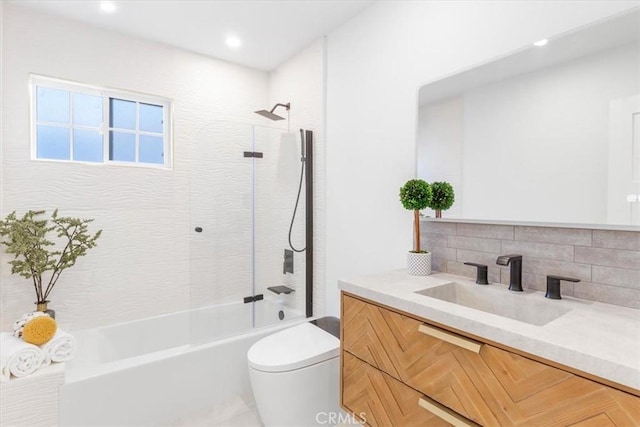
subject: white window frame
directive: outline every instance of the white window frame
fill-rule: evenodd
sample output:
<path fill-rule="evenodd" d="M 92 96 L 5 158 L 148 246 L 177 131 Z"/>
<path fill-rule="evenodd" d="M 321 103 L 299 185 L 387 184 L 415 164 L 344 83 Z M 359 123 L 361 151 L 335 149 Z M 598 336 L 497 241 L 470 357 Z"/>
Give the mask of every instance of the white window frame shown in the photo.
<path fill-rule="evenodd" d="M 172 100 L 157 96 L 96 86 L 32 74 L 29 81 L 30 101 L 31 133 L 31 160 L 38 161 L 70 163 L 93 165 L 108 165 L 162 169 L 173 169 Z M 70 101 L 70 124 L 37 122 L 37 86 L 102 97 L 103 109 L 103 115 L 102 122 L 98 129 L 103 139 L 103 162 L 93 162 L 73 160 L 73 129 L 96 129 L 96 127 L 74 125 L 72 112 L 73 106 L 73 96 Z M 136 130 L 114 128 L 118 132 L 135 134 L 135 161 L 118 161 L 109 159 L 110 128 L 109 117 L 110 112 L 109 103 L 112 98 L 136 103 Z M 159 133 L 139 130 L 139 107 L 140 103 L 163 106 L 163 164 L 139 162 L 139 137 L 144 135 L 159 136 Z M 37 124 L 51 125 L 70 129 L 70 159 L 49 159 L 37 157 Z"/>

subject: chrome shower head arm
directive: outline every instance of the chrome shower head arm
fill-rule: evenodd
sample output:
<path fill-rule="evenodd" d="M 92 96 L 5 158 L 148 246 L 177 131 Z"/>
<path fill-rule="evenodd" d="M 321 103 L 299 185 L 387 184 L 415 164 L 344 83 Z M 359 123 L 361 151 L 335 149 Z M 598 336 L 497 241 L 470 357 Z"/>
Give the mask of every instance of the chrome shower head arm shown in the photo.
<path fill-rule="evenodd" d="M 285 118 L 278 115 L 274 113 L 274 110 L 280 106 L 285 107 L 288 112 L 290 109 L 290 103 L 282 104 L 283 103 L 278 103 L 270 110 L 272 111 L 263 110 L 255 111 L 255 113 L 274 121 L 281 120 L 285 120 Z"/>
<path fill-rule="evenodd" d="M 270 112 L 273 113 L 276 108 L 280 106 L 281 106 L 285 107 L 288 112 L 290 109 L 290 103 L 285 104 L 279 103 L 277 103 L 271 110 Z"/>

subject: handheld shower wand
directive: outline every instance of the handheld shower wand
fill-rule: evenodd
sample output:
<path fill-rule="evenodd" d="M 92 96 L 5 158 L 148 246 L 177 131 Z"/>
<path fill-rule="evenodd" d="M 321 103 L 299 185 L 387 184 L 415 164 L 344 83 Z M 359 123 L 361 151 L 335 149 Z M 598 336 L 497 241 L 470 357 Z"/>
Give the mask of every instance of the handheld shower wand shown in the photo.
<path fill-rule="evenodd" d="M 291 237 L 292 235 L 292 230 L 294 223 L 300 198 L 302 185 L 304 174 L 306 158 L 304 146 L 305 148 L 305 138 L 303 129 L 300 129 L 301 141 L 301 167 L 299 185 L 294 209 L 291 220 L 288 236 L 288 240 L 290 248 L 295 252 L 304 252 L 307 248 L 297 249 L 293 246 Z"/>

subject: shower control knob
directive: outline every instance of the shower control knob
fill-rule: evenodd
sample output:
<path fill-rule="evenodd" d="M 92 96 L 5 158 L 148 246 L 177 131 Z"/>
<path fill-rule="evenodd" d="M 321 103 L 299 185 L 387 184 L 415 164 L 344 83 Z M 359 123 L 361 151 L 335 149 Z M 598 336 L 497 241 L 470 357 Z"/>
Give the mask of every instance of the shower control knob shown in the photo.
<path fill-rule="evenodd" d="M 198 226 L 199 227 L 195 227 L 195 232 L 200 233 L 203 231 L 203 228 Z"/>

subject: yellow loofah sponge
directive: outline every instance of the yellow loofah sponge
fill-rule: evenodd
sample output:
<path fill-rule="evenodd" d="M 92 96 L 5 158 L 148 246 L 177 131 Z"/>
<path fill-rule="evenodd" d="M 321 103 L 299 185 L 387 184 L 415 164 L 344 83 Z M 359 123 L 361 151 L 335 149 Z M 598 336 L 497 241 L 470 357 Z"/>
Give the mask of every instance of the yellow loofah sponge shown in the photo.
<path fill-rule="evenodd" d="M 45 314 L 40 312 L 36 312 L 32 313 L 29 313 L 24 316 L 14 324 L 14 335 L 22 338 L 26 342 L 36 345 L 41 345 L 49 341 L 55 334 L 57 330 L 57 325 L 56 320 Z"/>
<path fill-rule="evenodd" d="M 55 335 L 57 328 L 56 320 L 48 316 L 41 316 L 33 319 L 25 324 L 23 331 L 23 339 L 27 342 L 36 345 L 40 345 L 47 342 Z"/>

